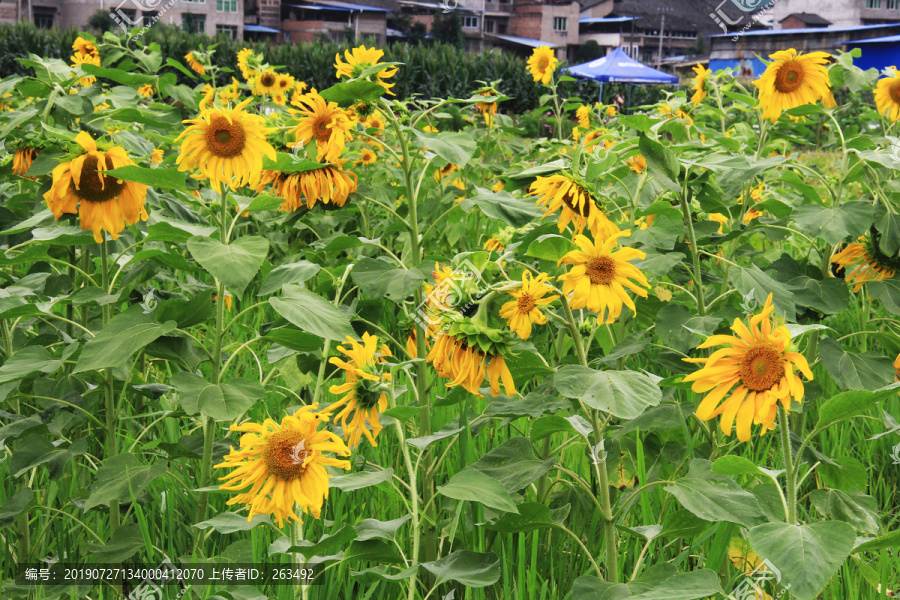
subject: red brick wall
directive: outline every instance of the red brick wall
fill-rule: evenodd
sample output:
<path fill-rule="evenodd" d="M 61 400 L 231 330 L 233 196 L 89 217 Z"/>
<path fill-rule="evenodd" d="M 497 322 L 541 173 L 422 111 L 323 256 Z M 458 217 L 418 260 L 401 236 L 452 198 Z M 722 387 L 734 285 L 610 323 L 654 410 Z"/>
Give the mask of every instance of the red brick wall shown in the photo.
<path fill-rule="evenodd" d="M 781 22 L 781 29 L 794 29 L 803 28 L 807 27 L 805 23 L 800 19 L 794 16 L 790 16 Z"/>
<path fill-rule="evenodd" d="M 541 39 L 542 5 L 538 4 L 519 4 L 517 3 L 513 6 L 510 20 L 509 35 L 534 39 Z"/>

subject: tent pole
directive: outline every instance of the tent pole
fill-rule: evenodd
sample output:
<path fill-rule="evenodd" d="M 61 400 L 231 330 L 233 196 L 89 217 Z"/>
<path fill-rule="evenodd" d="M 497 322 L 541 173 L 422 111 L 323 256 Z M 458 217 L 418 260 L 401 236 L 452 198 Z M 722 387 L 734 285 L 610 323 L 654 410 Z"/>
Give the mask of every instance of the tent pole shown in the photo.
<path fill-rule="evenodd" d="M 628 102 L 627 107 L 627 113 L 630 114 L 630 110 L 631 96 L 634 85 L 633 84 L 629 84 Z"/>
<path fill-rule="evenodd" d="M 600 81 L 599 100 L 599 102 L 602 106 L 603 102 L 602 100 L 603 92 L 603 81 Z"/>

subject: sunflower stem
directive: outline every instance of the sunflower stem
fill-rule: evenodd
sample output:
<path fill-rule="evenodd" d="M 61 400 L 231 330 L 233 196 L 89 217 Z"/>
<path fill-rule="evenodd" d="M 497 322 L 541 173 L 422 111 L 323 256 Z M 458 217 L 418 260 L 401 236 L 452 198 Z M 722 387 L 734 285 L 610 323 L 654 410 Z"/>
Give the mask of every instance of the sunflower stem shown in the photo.
<path fill-rule="evenodd" d="M 420 530 L 419 497 L 417 487 L 417 472 L 412 460 L 406 440 L 402 422 L 398 419 L 394 419 L 395 426 L 400 447 L 408 473 L 411 509 L 411 521 L 413 550 L 411 556 L 411 566 L 419 565 L 420 539 Z M 417 571 L 410 577 L 407 600 L 415 600 L 417 581 Z M 390 408 L 396 407 L 393 390 L 388 396 Z"/>
<path fill-rule="evenodd" d="M 413 186 L 412 169 L 412 161 L 409 149 L 409 140 L 402 130 L 400 123 L 390 106 L 385 105 L 385 112 L 400 145 L 402 156 L 402 168 L 407 187 L 408 225 L 410 244 L 410 267 L 420 264 L 422 258 L 419 238 L 417 208 L 418 203 L 417 194 L 418 189 Z M 430 407 L 426 397 L 428 374 L 426 360 L 416 362 L 416 381 L 417 395 L 422 409 L 418 416 L 418 427 L 422 436 L 431 432 L 431 420 Z M 431 458 L 427 454 L 421 459 L 425 475 L 423 483 L 423 505 L 432 505 L 431 500 L 434 494 L 434 476 L 431 470 Z M 426 561 L 434 561 L 437 550 L 434 526 L 425 526 L 425 553 Z M 425 342 L 426 332 L 421 319 L 416 319 L 416 335 L 417 357 L 424 360 L 427 354 Z M 415 306 L 420 306 L 423 300 L 421 288 L 415 293 Z M 414 551 L 414 560 L 418 560 L 418 547 Z M 416 535 L 414 542 L 419 542 Z"/>
<path fill-rule="evenodd" d="M 615 535 L 615 521 L 611 508 L 611 500 L 606 462 L 607 456 L 604 445 L 603 429 L 599 421 L 598 411 L 594 409 L 589 409 L 582 404 L 582 406 L 590 415 L 596 446 L 590 449 L 599 487 L 604 533 L 606 577 L 610 583 L 618 583 L 618 553 Z M 580 334 L 570 307 L 564 294 L 560 298 L 570 333 L 581 365 L 587 368 L 588 364 Z"/>
<path fill-rule="evenodd" d="M 796 510 L 797 498 L 796 473 L 794 469 L 790 440 L 789 417 L 787 412 L 783 406 L 779 403 L 778 408 L 781 449 L 783 457 L 786 474 L 787 498 L 787 512 L 786 516 L 788 524 L 792 525 L 796 523 L 797 517 L 797 508 Z"/>
<path fill-rule="evenodd" d="M 107 368 L 104 375 L 106 431 L 106 457 L 108 461 L 117 455 L 116 432 L 116 405 L 115 401 L 113 372 L 112 368 Z M 100 250 L 101 258 L 101 273 L 102 289 L 104 294 L 110 294 L 110 277 L 108 251 L 109 253 L 108 242 L 104 231 Z M 110 501 L 110 527 L 112 535 L 118 529 L 120 520 L 120 513 L 118 500 Z M 105 304 L 101 310 L 103 328 L 111 321 L 111 304 Z"/>
<path fill-rule="evenodd" d="M 225 327 L 225 311 L 226 307 L 224 282 L 216 279 L 216 319 L 212 362 L 210 378 L 212 384 L 219 385 L 221 377 L 222 350 Z M 208 487 L 210 478 L 213 448 L 215 437 L 215 422 L 213 418 L 207 416 L 204 422 L 204 442 L 199 481 L 200 489 Z M 220 239 L 221 244 L 228 244 L 228 215 L 227 210 L 228 188 L 223 186 L 220 196 L 220 202 L 218 220 Z M 195 518 L 195 522 L 200 522 L 205 519 L 208 505 L 209 493 L 202 490 L 199 494 Z"/>
<path fill-rule="evenodd" d="M 696 237 L 689 205 L 692 199 L 691 189 L 687 184 L 687 176 L 686 179 L 681 204 L 683 214 L 683 218 L 688 232 L 693 264 L 693 280 L 697 289 L 696 291 L 697 307 L 699 316 L 705 316 L 706 312 L 706 308 L 703 289 L 702 285 L 700 263 Z"/>

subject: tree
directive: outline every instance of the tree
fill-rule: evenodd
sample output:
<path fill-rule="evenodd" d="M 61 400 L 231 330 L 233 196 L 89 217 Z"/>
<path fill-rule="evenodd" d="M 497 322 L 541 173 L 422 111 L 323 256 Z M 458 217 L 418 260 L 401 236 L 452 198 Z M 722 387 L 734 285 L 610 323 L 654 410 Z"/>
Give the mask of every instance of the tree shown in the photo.
<path fill-rule="evenodd" d="M 103 33 L 112 29 L 115 24 L 110 15 L 109 10 L 98 9 L 90 16 L 87 22 L 87 28 L 102 34 Z"/>
<path fill-rule="evenodd" d="M 589 40 L 578 47 L 575 57 L 576 63 L 584 63 L 606 55 L 603 49 L 595 40 Z"/>
<path fill-rule="evenodd" d="M 462 29 L 462 23 L 459 16 L 455 11 L 448 14 L 436 14 L 431 27 L 432 34 L 436 43 L 443 43 L 456 46 L 463 50 L 465 46 L 465 39 Z"/>

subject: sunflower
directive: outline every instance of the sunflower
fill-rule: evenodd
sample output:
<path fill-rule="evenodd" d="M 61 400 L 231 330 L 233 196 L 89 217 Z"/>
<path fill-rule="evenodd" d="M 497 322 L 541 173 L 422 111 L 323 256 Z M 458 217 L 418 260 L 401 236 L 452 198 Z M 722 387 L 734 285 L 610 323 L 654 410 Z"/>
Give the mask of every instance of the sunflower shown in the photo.
<path fill-rule="evenodd" d="M 505 184 L 503 180 L 499 180 L 492 186 L 491 190 L 494 192 L 499 192 L 504 190 L 505 186 Z"/>
<path fill-rule="evenodd" d="M 52 172 L 52 187 L 42 196 L 57 220 L 65 213 L 79 215 L 79 223 L 82 230 L 92 230 L 96 243 L 103 242 L 103 231 L 109 232 L 111 239 L 117 239 L 126 225 L 131 225 L 148 218 L 145 208 L 147 185 L 119 180 L 100 172 L 121 167 L 135 165 L 122 148 L 114 147 L 106 151 L 99 151 L 96 143 L 87 132 L 81 131 L 74 140 L 80 145 L 84 152 L 70 161 L 58 165 Z"/>
<path fill-rule="evenodd" d="M 699 393 L 709 392 L 700 403 L 695 415 L 705 421 L 722 414 L 720 425 L 725 435 L 730 435 L 736 418 L 738 439 L 744 443 L 751 438 L 751 425 L 762 424 L 761 435 L 773 428 L 778 401 L 789 411 L 792 397 L 800 403 L 804 394 L 804 384 L 794 372 L 795 367 L 809 380 L 814 379 L 806 360 L 801 354 L 790 351 L 792 337 L 785 326 L 776 326 L 769 317 L 773 310 L 772 293 L 768 295 L 761 313 L 752 317 L 748 327 L 737 318 L 730 329 L 738 335 L 713 335 L 697 348 L 728 345 L 717 350 L 708 358 L 687 358 L 683 361 L 704 364 L 703 368 L 685 377 L 684 382 L 693 382 L 692 391 Z M 722 399 L 732 392 L 723 404 Z"/>
<path fill-rule="evenodd" d="M 692 118 L 690 114 L 681 109 L 678 109 L 675 114 L 676 117 L 688 121 L 687 126 L 691 126 L 695 124 L 694 123 Z"/>
<path fill-rule="evenodd" d="M 240 84 L 236 78 L 232 77 L 232 83 L 229 85 L 219 89 L 219 97 L 220 101 L 225 102 L 238 101 L 240 98 Z"/>
<path fill-rule="evenodd" d="M 707 79 L 712 72 L 699 63 L 692 69 L 696 73 L 696 77 L 692 80 L 691 87 L 695 92 L 691 98 L 691 102 L 695 105 L 699 104 L 707 95 L 705 88 L 705 84 Z"/>
<path fill-rule="evenodd" d="M 385 129 L 385 119 L 383 114 L 379 111 L 376 110 L 368 115 L 362 122 L 367 129 L 375 128 L 381 133 L 383 133 Z"/>
<path fill-rule="evenodd" d="M 363 148 L 361 152 L 361 158 L 358 162 L 358 164 L 367 165 L 374 164 L 377 160 L 377 154 L 372 150 L 368 148 Z"/>
<path fill-rule="evenodd" d="M 343 150 L 346 142 L 352 139 L 350 132 L 351 122 L 347 113 L 334 102 L 326 102 L 314 89 L 308 94 L 302 95 L 295 104 L 300 110 L 289 110 L 298 120 L 298 125 L 293 129 L 296 143 L 303 146 L 315 139 L 318 152 L 318 161 L 323 162 L 336 162 Z"/>
<path fill-rule="evenodd" d="M 529 195 L 538 195 L 537 204 L 545 208 L 543 218 L 561 209 L 558 226 L 560 232 L 564 231 L 570 222 L 574 225 L 575 235 L 579 234 L 587 227 L 595 237 L 603 237 L 619 230 L 605 215 L 590 192 L 582 185 L 574 180 L 573 176 L 565 173 L 561 173 L 546 177 L 537 177 L 530 187 Z"/>
<path fill-rule="evenodd" d="M 157 165 L 161 164 L 164 155 L 162 149 L 154 149 L 149 158 L 152 165 Z"/>
<path fill-rule="evenodd" d="M 335 421 L 340 420 L 345 440 L 349 438 L 349 447 L 357 447 L 363 434 L 373 446 L 378 446 L 375 440 L 382 428 L 379 422 L 379 413 L 385 411 L 388 405 L 386 383 L 391 381 L 391 373 L 380 373 L 378 364 L 386 362 L 385 357 L 392 357 L 389 347 L 383 344 L 379 350 L 377 337 L 364 332 L 361 344 L 348 336 L 346 345 L 337 346 L 338 351 L 345 355 L 348 361 L 334 356 L 328 361 L 345 371 L 345 384 L 330 386 L 329 392 L 333 394 L 347 394 L 330 406 L 329 411 L 343 407 L 334 417 Z M 370 433 L 367 423 L 372 428 Z"/>
<path fill-rule="evenodd" d="M 639 174 L 643 173 L 647 166 L 646 159 L 640 154 L 636 154 L 628 159 L 626 162 L 630 169 L 636 173 Z"/>
<path fill-rule="evenodd" d="M 361 76 L 366 70 L 379 64 L 380 59 L 384 56 L 384 52 L 373 47 L 368 49 L 364 45 L 350 50 L 345 50 L 345 56 L 346 62 L 341 61 L 340 54 L 336 54 L 335 61 L 336 77 L 340 80 L 343 76 L 352 79 Z M 387 67 L 377 72 L 377 81 L 388 94 L 395 95 L 390 90 L 395 84 L 387 84 L 384 80 L 394 76 L 398 72 L 398 67 Z"/>
<path fill-rule="evenodd" d="M 99 58 L 99 51 L 94 43 L 79 36 L 78 36 L 72 45 L 72 48 L 76 53 L 87 56 L 95 57 Z"/>
<path fill-rule="evenodd" d="M 830 88 L 830 83 L 826 67 L 831 57 L 827 52 L 814 52 L 803 55 L 792 49 L 776 52 L 768 57 L 773 60 L 759 79 L 753 82 L 759 90 L 759 101 L 763 111 L 762 116 L 769 119 L 774 123 L 785 110 L 822 100 L 826 108 L 832 107 L 834 102 Z"/>
<path fill-rule="evenodd" d="M 576 113 L 576 117 L 578 121 L 580 127 L 586 129 L 590 128 L 591 108 L 586 105 L 582 105 L 577 108 Z"/>
<path fill-rule="evenodd" d="M 100 67 L 101 65 L 101 61 L 99 55 L 92 55 L 77 53 L 71 56 L 72 66 L 74 67 L 78 67 L 84 64 L 88 64 Z M 91 85 L 96 81 L 96 77 L 92 76 L 84 76 L 79 78 L 79 84 L 83 87 L 87 87 Z"/>
<path fill-rule="evenodd" d="M 298 80 L 295 84 L 290 100 L 290 104 L 294 106 L 298 106 L 298 104 L 308 86 L 305 82 L 299 82 Z"/>
<path fill-rule="evenodd" d="M 484 103 L 475 103 L 475 107 L 476 111 L 484 116 L 485 124 L 489 127 L 492 125 L 493 117 L 497 112 L 497 102 L 486 102 Z M 479 92 L 479 96 L 492 96 L 497 95 L 497 92 L 492 89 L 487 89 Z"/>
<path fill-rule="evenodd" d="M 507 302 L 502 306 L 499 314 L 501 318 L 507 319 L 509 328 L 514 331 L 523 340 L 528 338 L 531 334 L 532 324 L 546 324 L 546 316 L 541 312 L 540 307 L 548 305 L 560 296 L 556 295 L 544 298 L 547 294 L 553 291 L 553 286 L 547 283 L 551 276 L 544 273 L 539 274 L 537 278 L 533 278 L 528 270 L 523 273 L 522 287 L 509 293 L 515 300 Z"/>
<path fill-rule="evenodd" d="M 452 387 L 459 385 L 477 397 L 483 397 L 479 389 L 486 375 L 489 380 L 492 395 L 497 396 L 500 391 L 500 383 L 502 382 L 506 396 L 513 396 L 516 392 L 513 379 L 502 354 L 484 353 L 477 344 L 470 345 L 466 338 L 442 333 L 438 335 L 426 358 L 427 362 L 432 363 L 439 376 L 451 380 L 445 386 Z"/>
<path fill-rule="evenodd" d="M 285 96 L 294 88 L 296 81 L 294 77 L 288 74 L 278 74 L 275 86 L 278 94 Z"/>
<path fill-rule="evenodd" d="M 483 246 L 483 249 L 490 251 L 494 251 L 501 252 L 505 250 L 505 246 L 497 239 L 492 237 L 487 240 L 486 241 Z"/>
<path fill-rule="evenodd" d="M 257 96 L 271 96 L 276 92 L 279 76 L 273 69 L 268 69 L 255 75 L 252 82 L 253 84 L 253 94 Z"/>
<path fill-rule="evenodd" d="M 27 147 L 23 147 L 16 150 L 13 161 L 12 173 L 23 177 L 27 177 L 27 174 L 39 152 L 39 149 Z"/>
<path fill-rule="evenodd" d="M 262 169 L 263 155 L 275 161 L 276 151 L 265 139 L 269 130 L 265 128 L 263 118 L 243 111 L 252 98 L 243 101 L 230 110 L 225 108 L 205 108 L 197 119 L 183 121 L 191 125 L 175 139 L 183 139 L 181 143 L 181 151 L 176 161 L 181 171 L 197 169 L 209 180 L 211 185 L 218 191 L 220 184 L 224 184 L 235 190 L 245 185 L 255 187 L 259 180 Z"/>
<path fill-rule="evenodd" d="M 297 513 L 310 513 L 318 519 L 329 488 L 327 466 L 350 469 L 350 462 L 325 456 L 326 452 L 349 457 L 350 451 L 340 438 L 331 432 L 317 430 L 320 424 L 328 421 L 329 415 L 316 412 L 318 405 L 303 406 L 292 415 L 285 417 L 280 424 L 268 418 L 261 425 L 253 422 L 230 426 L 230 430 L 244 432 L 240 439 L 240 449 L 235 451 L 233 447 L 222 463 L 216 464 L 213 468 L 233 468 L 229 474 L 220 478 L 222 490 L 237 491 L 251 488 L 227 501 L 226 505 L 245 504 L 249 507 L 248 522 L 256 514 L 272 514 L 278 526 L 282 526 L 285 519 L 301 522 Z"/>
<path fill-rule="evenodd" d="M 606 112 L 607 117 L 612 117 L 616 116 L 617 112 L 617 111 L 615 106 L 611 106 L 607 107 Z"/>
<path fill-rule="evenodd" d="M 256 73 L 256 71 L 249 66 L 249 59 L 254 55 L 254 51 L 249 48 L 244 48 L 237 53 L 237 65 L 244 79 L 249 82 Z"/>
<path fill-rule="evenodd" d="M 585 149 L 590 151 L 597 145 L 602 134 L 601 132 L 596 130 L 588 133 L 583 137 L 582 143 Z"/>
<path fill-rule="evenodd" d="M 608 313 L 604 322 L 611 323 L 621 314 L 623 303 L 636 313 L 636 307 L 624 288 L 628 288 L 637 295 L 646 298 L 649 284 L 642 272 L 627 261 L 635 259 L 645 259 L 645 253 L 632 248 L 621 248 L 613 253 L 612 249 L 618 242 L 618 237 L 630 236 L 630 229 L 609 235 L 604 241 L 595 243 L 583 235 L 577 235 L 574 240 L 580 249 L 569 252 L 559 260 L 558 264 L 569 264 L 573 265 L 567 274 L 561 275 L 558 279 L 563 281 L 562 291 L 570 300 L 570 308 L 585 308 L 598 314 L 598 323 L 603 321 L 604 313 Z"/>
<path fill-rule="evenodd" d="M 831 258 L 831 262 L 837 265 L 836 271 L 845 271 L 844 279 L 850 284 L 854 285 L 853 292 L 858 292 L 867 281 L 890 279 L 900 270 L 900 259 L 897 255 L 890 257 L 884 254 L 877 245 L 877 239 L 861 236 L 861 242 L 852 243 Z M 851 272 L 847 273 L 846 267 L 856 267 Z"/>
<path fill-rule="evenodd" d="M 434 172 L 434 176 L 435 180 L 439 182 L 449 175 L 455 172 L 459 167 L 452 163 L 448 163 L 448 164 Z"/>
<path fill-rule="evenodd" d="M 338 208 L 345 205 L 350 194 L 357 190 L 357 179 L 354 173 L 342 169 L 343 161 L 338 161 L 333 165 L 322 167 L 317 169 L 290 174 L 278 178 L 273 185 L 273 195 L 285 199 L 279 210 L 289 212 L 294 211 L 305 205 L 309 210 L 318 202 Z M 305 197 L 305 203 L 301 197 Z"/>
<path fill-rule="evenodd" d="M 149 98 L 153 95 L 155 91 L 151 84 L 144 84 L 138 88 L 138 92 L 141 96 L 145 98 Z"/>
<path fill-rule="evenodd" d="M 894 122 L 900 120 L 900 74 L 895 66 L 891 66 L 884 69 L 885 76 L 878 81 L 874 93 L 874 97 L 878 112 L 882 115 Z"/>
<path fill-rule="evenodd" d="M 205 66 L 198 61 L 192 52 L 188 52 L 184 57 L 190 67 L 196 72 L 201 75 L 205 75 L 206 71 Z"/>
<path fill-rule="evenodd" d="M 527 62 L 528 67 L 535 82 L 540 82 L 546 85 L 550 82 L 558 61 L 553 52 L 548 46 L 541 46 L 535 50 Z"/>
<path fill-rule="evenodd" d="M 729 222 L 729 218 L 725 215 L 721 213 L 710 213 L 708 216 L 709 220 L 720 224 L 717 233 L 722 234 L 723 232 L 723 226 Z"/>

